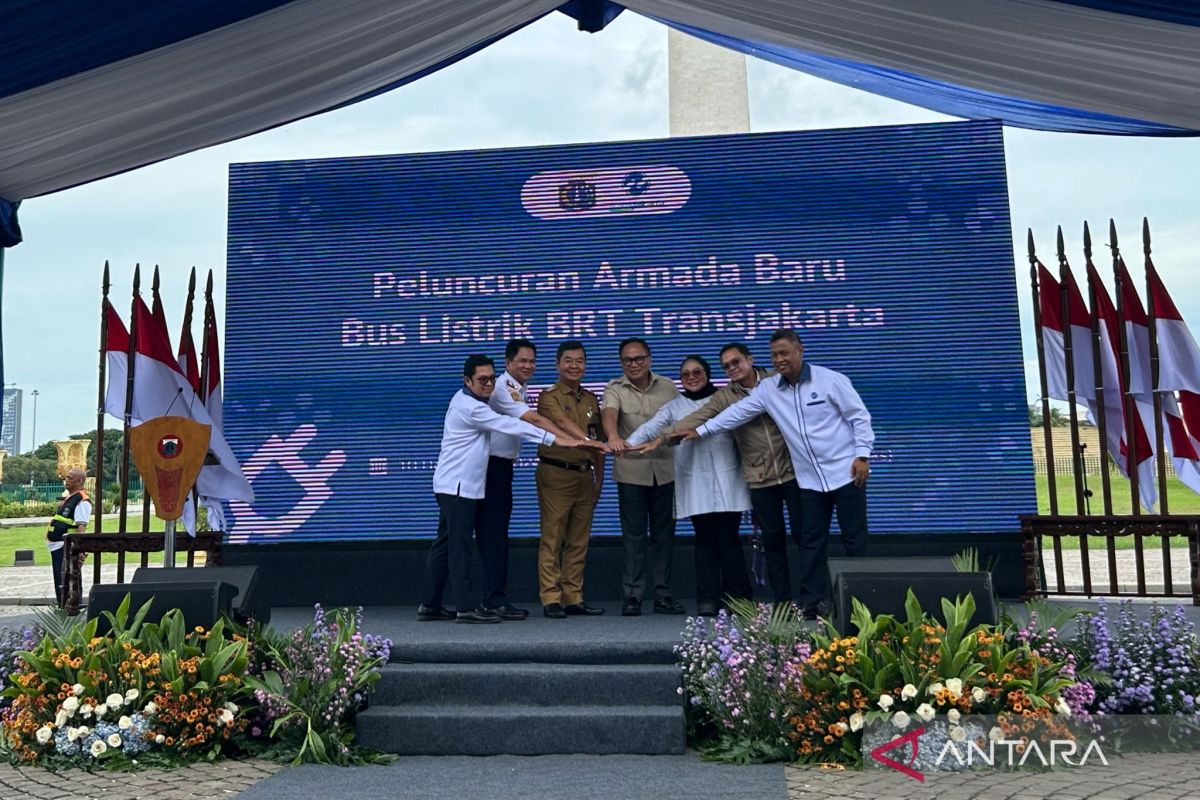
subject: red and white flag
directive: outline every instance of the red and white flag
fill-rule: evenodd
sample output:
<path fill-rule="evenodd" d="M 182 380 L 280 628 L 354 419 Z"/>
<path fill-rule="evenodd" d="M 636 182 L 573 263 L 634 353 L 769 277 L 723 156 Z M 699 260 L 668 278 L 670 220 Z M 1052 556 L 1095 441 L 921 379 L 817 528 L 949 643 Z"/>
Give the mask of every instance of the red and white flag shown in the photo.
<path fill-rule="evenodd" d="M 177 359 L 178 366 L 195 392 L 200 392 L 201 378 L 196 351 L 190 327 L 186 326 L 181 329 Z"/>
<path fill-rule="evenodd" d="M 1091 409 L 1095 396 L 1095 377 L 1091 345 L 1091 316 L 1069 269 L 1064 267 L 1068 297 L 1068 318 L 1066 325 L 1062 318 L 1061 285 L 1043 264 L 1039 264 L 1039 292 L 1042 327 L 1043 350 L 1047 373 L 1048 396 L 1065 401 L 1069 400 L 1065 349 L 1067 328 L 1069 329 L 1073 358 L 1073 386 L 1077 400 Z"/>
<path fill-rule="evenodd" d="M 184 416 L 212 427 L 209 449 L 219 464 L 204 466 L 196 483 L 200 495 L 224 499 L 253 500 L 253 491 L 221 431 L 197 397 L 171 349 L 169 341 L 161 335 L 161 328 L 143 301 L 139 297 L 135 303 L 136 351 L 134 369 L 134 387 L 131 417 L 134 425 L 159 416 Z M 116 356 L 127 352 L 129 335 L 110 306 L 108 341 L 105 346 L 109 354 L 110 377 L 105 409 L 115 416 L 123 416 L 125 412 L 124 394 L 115 390 L 124 385 L 127 372 L 124 359 Z M 125 348 L 121 347 L 123 337 Z"/>
<path fill-rule="evenodd" d="M 105 412 L 122 419 L 125 415 L 128 374 L 128 356 L 130 341 L 128 330 L 110 302 L 105 300 L 106 326 L 106 369 L 107 383 L 105 401 Z"/>
<path fill-rule="evenodd" d="M 203 355 L 204 388 L 201 394 L 207 411 L 215 426 L 219 427 L 223 421 L 222 404 L 220 357 L 215 312 L 211 297 L 206 301 L 204 330 L 205 334 L 205 345 Z M 202 494 L 199 501 L 206 510 L 209 527 L 215 530 L 226 530 L 226 524 L 222 497 Z"/>
<path fill-rule="evenodd" d="M 1129 475 L 1129 459 L 1130 441 L 1136 458 L 1134 466 L 1138 473 L 1139 497 L 1142 507 L 1153 512 L 1157 501 L 1157 488 L 1155 482 L 1153 450 L 1140 412 L 1127 415 L 1121 389 L 1123 385 L 1119 346 L 1120 328 L 1116 309 L 1093 264 L 1088 263 L 1088 280 L 1094 289 L 1096 300 L 1095 312 L 1099 320 L 1102 352 L 1112 353 L 1112 359 L 1102 359 L 1105 417 L 1108 450 L 1124 475 Z"/>
<path fill-rule="evenodd" d="M 1146 269 L 1150 295 L 1149 302 L 1154 318 L 1159 361 L 1158 382 L 1156 388 L 1165 400 L 1178 390 L 1179 398 L 1174 414 L 1166 419 L 1176 473 L 1182 482 L 1194 491 L 1200 493 L 1200 445 L 1197 436 L 1200 432 L 1200 349 L 1157 272 L 1151 260 L 1147 258 Z"/>

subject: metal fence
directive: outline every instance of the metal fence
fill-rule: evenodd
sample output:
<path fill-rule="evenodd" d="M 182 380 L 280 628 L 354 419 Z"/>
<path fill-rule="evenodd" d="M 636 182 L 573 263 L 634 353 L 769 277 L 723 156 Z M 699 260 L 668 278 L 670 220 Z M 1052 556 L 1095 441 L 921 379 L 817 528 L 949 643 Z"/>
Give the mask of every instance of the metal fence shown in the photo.
<path fill-rule="evenodd" d="M 1075 474 L 1071 456 L 1054 458 L 1055 475 L 1069 477 Z M 1102 459 L 1098 456 L 1085 456 L 1082 460 L 1084 474 L 1099 477 L 1102 466 Z M 1047 475 L 1047 458 L 1034 456 L 1035 475 Z M 1120 475 L 1115 465 L 1110 458 L 1104 458 L 1110 475 L 1115 477 Z M 1165 462 L 1166 473 L 1167 477 L 1175 477 L 1175 472 L 1171 462 L 1168 458 Z"/>
<path fill-rule="evenodd" d="M 64 489 L 62 481 L 57 482 L 25 484 L 6 483 L 0 484 L 0 503 L 33 506 L 48 503 L 57 503 L 63 497 Z M 130 479 L 129 502 L 141 504 L 144 493 L 143 485 L 139 476 Z M 119 484 L 113 483 L 106 486 L 104 494 L 106 499 L 116 499 L 119 495 Z M 85 483 L 85 489 L 90 495 L 95 496 L 95 478 L 88 478 Z"/>

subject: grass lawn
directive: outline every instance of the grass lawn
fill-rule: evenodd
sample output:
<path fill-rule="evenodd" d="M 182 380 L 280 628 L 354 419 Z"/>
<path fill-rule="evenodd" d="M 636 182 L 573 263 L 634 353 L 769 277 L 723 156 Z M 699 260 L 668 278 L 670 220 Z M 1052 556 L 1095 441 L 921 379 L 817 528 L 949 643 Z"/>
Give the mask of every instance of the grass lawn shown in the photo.
<path fill-rule="evenodd" d="M 1176 478 L 1172 477 L 1167 480 L 1168 509 L 1171 514 L 1200 514 L 1200 496 Z M 1114 514 L 1126 515 L 1131 513 L 1131 495 L 1128 479 L 1115 475 L 1111 485 L 1113 509 Z M 1076 514 L 1075 490 L 1072 475 L 1057 476 L 1056 485 L 1060 514 Z M 1094 492 L 1090 502 L 1091 514 L 1103 514 L 1103 504 L 1100 481 L 1097 476 L 1088 476 L 1088 487 Z M 1039 474 L 1036 479 L 1039 514 L 1049 514 L 1049 494 L 1047 477 Z M 1106 540 L 1101 537 L 1089 537 L 1089 549 L 1104 549 Z M 1116 549 L 1132 549 L 1135 543 L 1132 537 L 1116 540 Z M 1078 549 L 1078 540 L 1062 539 L 1063 549 Z M 1186 546 L 1182 538 L 1173 543 L 1178 547 Z M 1156 541 L 1149 546 L 1159 547 Z"/>
<path fill-rule="evenodd" d="M 35 565 L 40 566 L 50 566 L 50 554 L 46 547 L 45 534 L 48 526 L 38 525 L 0 529 L 0 567 L 12 567 L 14 559 L 14 551 L 20 549 L 30 549 L 34 551 Z M 106 516 L 102 522 L 104 532 L 114 532 L 117 528 L 117 519 Z M 126 560 L 127 565 L 140 565 L 140 554 L 128 554 Z M 164 524 L 162 520 L 151 518 L 151 530 L 162 531 Z M 116 554 L 104 554 L 103 563 L 116 563 Z M 161 554 L 151 554 L 150 563 L 161 563 Z M 178 536 L 187 536 L 180 528 Z M 127 521 L 128 528 L 131 521 Z"/>

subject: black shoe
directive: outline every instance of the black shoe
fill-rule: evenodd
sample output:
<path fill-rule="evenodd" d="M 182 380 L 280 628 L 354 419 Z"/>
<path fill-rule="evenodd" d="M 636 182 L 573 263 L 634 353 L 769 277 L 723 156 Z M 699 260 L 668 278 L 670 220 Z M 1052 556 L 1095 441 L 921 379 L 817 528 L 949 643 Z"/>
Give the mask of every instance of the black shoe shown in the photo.
<path fill-rule="evenodd" d="M 698 601 L 697 608 L 697 615 L 704 617 L 717 617 L 721 606 L 717 601 L 705 600 L 707 601 Z"/>
<path fill-rule="evenodd" d="M 501 617 L 492 611 L 482 608 L 478 608 L 473 610 L 465 612 L 459 612 L 456 617 L 456 623 L 467 623 L 482 624 L 499 623 L 502 621 Z"/>
<path fill-rule="evenodd" d="M 551 603 L 543 607 L 543 613 L 545 617 L 555 619 L 567 618 L 567 613 L 561 603 Z"/>
<path fill-rule="evenodd" d="M 622 607 L 621 616 L 639 616 L 642 614 L 641 603 L 638 599 L 629 596 Z"/>
<path fill-rule="evenodd" d="M 580 602 L 573 604 L 567 605 L 564 610 L 566 615 L 575 616 L 596 616 L 605 614 L 605 610 L 601 608 L 588 606 L 585 602 Z"/>
<path fill-rule="evenodd" d="M 518 608 L 510 604 L 505 604 L 500 606 L 484 609 L 498 615 L 502 620 L 511 621 L 517 621 L 526 619 L 530 614 L 527 610 Z"/>
<path fill-rule="evenodd" d="M 655 614 L 671 614 L 676 615 L 685 613 L 685 607 L 680 603 L 673 599 L 668 598 L 655 600 L 653 608 Z"/>
<path fill-rule="evenodd" d="M 448 610 L 442 606 L 428 606 L 423 604 L 418 607 L 417 617 L 419 621 L 448 621 L 456 618 L 456 614 Z"/>

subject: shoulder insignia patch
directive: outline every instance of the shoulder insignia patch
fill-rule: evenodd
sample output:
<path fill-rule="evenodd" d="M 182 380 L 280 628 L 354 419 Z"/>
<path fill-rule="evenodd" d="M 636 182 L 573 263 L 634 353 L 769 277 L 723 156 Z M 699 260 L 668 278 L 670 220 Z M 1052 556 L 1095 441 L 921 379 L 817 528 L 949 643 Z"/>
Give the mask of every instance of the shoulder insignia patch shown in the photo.
<path fill-rule="evenodd" d="M 510 396 L 514 402 L 521 402 L 519 391 L 515 389 L 510 389 Z"/>

